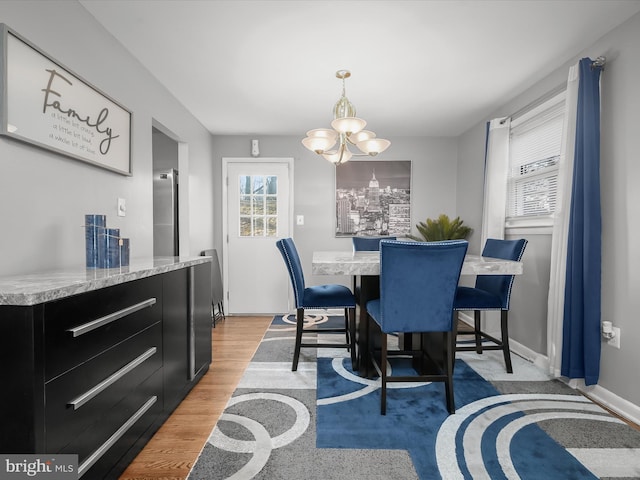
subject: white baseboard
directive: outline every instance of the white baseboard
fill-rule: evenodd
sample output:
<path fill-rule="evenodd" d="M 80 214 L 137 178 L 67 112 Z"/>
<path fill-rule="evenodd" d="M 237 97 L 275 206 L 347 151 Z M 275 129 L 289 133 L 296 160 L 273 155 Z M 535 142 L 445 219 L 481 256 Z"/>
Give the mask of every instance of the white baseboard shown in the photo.
<path fill-rule="evenodd" d="M 570 380 L 565 377 L 558 377 L 558 379 L 572 388 L 579 391 L 597 403 L 613 412 L 636 425 L 640 425 L 640 406 L 634 404 L 622 398 L 599 385 L 591 386 L 586 386 L 583 379 L 574 379 Z M 549 372 L 549 364 L 548 357 L 535 352 L 514 340 L 510 340 L 510 345 L 512 352 L 530 361 L 546 372 Z"/>
<path fill-rule="evenodd" d="M 520 343 L 512 339 L 509 340 L 510 348 L 512 352 L 529 361 L 545 372 L 549 372 L 549 364 L 548 357 L 536 352 Z"/>
<path fill-rule="evenodd" d="M 572 388 L 579 391 L 597 403 L 616 413 L 616 414 L 637 425 L 640 425 L 640 406 L 634 404 L 620 397 L 606 389 L 598 385 L 592 386 L 586 386 L 583 380 L 569 380 L 563 377 L 558 377 L 558 379 Z M 510 348 L 513 353 L 531 362 L 545 372 L 549 372 L 549 361 L 547 356 L 536 352 L 514 340 L 510 338 Z M 466 323 L 473 326 L 473 318 L 464 312 L 460 312 L 459 318 Z M 494 332 L 491 334 L 499 338 L 500 332 Z"/>
<path fill-rule="evenodd" d="M 344 315 L 344 309 L 305 309 L 305 312 L 307 312 L 318 315 L 322 314 L 333 315 Z"/>
<path fill-rule="evenodd" d="M 344 315 L 344 309 L 305 309 L 305 314 L 316 315 Z M 294 310 L 287 314 L 296 316 L 296 311 Z"/>
<path fill-rule="evenodd" d="M 575 381 L 576 385 L 575 388 L 594 401 L 619 415 L 628 421 L 632 422 L 636 425 L 640 425 L 640 407 L 618 396 L 606 389 L 598 385 L 590 386 L 585 386 L 583 379 Z"/>

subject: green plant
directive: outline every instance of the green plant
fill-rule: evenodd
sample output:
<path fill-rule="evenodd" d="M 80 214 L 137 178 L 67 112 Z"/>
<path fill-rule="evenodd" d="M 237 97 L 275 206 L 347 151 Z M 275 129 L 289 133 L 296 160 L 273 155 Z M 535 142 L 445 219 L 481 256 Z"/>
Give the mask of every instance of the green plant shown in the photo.
<path fill-rule="evenodd" d="M 426 222 L 421 222 L 415 225 L 421 237 L 410 235 L 408 237 L 417 241 L 438 241 L 456 239 L 466 239 L 473 231 L 470 227 L 463 225 L 463 221 L 458 217 L 451 220 L 446 214 L 442 214 L 435 220 L 427 218 Z"/>

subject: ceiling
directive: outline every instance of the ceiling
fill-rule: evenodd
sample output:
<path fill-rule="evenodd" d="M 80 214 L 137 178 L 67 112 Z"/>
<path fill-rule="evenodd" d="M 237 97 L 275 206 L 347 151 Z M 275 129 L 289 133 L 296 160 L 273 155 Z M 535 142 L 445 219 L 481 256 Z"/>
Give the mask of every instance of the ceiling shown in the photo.
<path fill-rule="evenodd" d="M 155 76 L 213 135 L 303 135 L 309 129 L 330 126 L 333 106 L 341 94 L 341 81 L 334 76 L 338 69 L 349 69 L 353 75 L 346 82 L 346 95 L 357 108 L 357 112 L 379 136 L 457 136 L 484 119 L 497 108 L 566 62 L 607 32 L 640 10 L 640 0 L 503 0 L 343 1 L 285 0 L 80 0 L 81 4 Z M 588 52 L 593 58 L 603 52 Z"/>

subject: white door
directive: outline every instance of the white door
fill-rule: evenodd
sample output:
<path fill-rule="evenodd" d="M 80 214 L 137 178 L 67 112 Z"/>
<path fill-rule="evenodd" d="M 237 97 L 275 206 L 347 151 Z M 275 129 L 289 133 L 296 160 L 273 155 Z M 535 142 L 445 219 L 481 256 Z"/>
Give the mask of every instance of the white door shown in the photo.
<path fill-rule="evenodd" d="M 281 256 L 275 244 L 279 238 L 291 236 L 292 222 L 292 180 L 293 159 L 262 159 L 258 162 L 254 159 L 223 159 L 223 168 L 226 172 L 226 230 L 227 246 L 224 257 L 224 272 L 227 297 L 225 308 L 229 314 L 279 314 L 288 313 L 290 285 L 288 274 Z"/>

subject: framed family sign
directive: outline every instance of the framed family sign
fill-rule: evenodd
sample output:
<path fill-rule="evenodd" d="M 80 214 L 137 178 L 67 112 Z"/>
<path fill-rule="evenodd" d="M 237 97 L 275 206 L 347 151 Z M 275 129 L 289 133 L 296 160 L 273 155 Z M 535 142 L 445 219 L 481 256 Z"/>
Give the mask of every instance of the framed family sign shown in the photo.
<path fill-rule="evenodd" d="M 34 46 L 4 24 L 0 24 L 0 134 L 38 146 L 125 175 L 131 175 L 131 112 Z"/>

